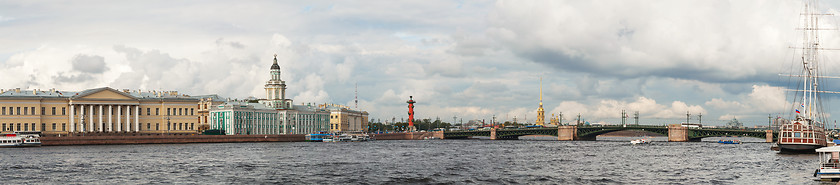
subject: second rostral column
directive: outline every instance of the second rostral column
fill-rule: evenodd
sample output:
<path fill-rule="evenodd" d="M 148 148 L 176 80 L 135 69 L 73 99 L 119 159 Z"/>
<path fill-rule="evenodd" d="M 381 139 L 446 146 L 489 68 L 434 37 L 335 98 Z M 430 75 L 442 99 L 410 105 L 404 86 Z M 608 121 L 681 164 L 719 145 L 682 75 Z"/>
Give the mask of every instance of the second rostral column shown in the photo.
<path fill-rule="evenodd" d="M 410 96 L 410 100 L 407 101 L 409 110 L 408 113 L 408 120 L 409 124 L 407 130 L 412 132 L 416 130 L 416 129 L 413 124 L 414 116 L 414 109 L 413 111 L 414 105 L 412 104 L 417 103 L 413 100 L 413 96 Z"/>

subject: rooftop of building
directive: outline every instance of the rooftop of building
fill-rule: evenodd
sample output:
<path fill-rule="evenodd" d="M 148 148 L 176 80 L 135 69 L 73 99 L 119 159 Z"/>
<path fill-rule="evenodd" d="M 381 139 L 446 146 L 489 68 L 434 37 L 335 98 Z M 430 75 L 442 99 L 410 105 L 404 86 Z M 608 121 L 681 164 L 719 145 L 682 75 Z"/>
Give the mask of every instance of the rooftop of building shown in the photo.
<path fill-rule="evenodd" d="M 38 89 L 27 90 L 18 88 L 12 89 L 0 89 L 0 97 L 13 97 L 54 98 L 72 98 L 76 96 L 82 96 L 112 88 L 106 87 L 102 87 L 100 88 L 88 89 L 81 91 L 65 91 L 53 89 L 44 90 Z M 218 95 L 190 96 L 185 94 L 180 94 L 176 91 L 160 91 L 154 90 L 150 91 L 134 90 L 125 89 L 121 90 L 111 89 L 139 99 L 159 99 L 163 98 L 190 99 L 199 99 L 207 97 L 218 97 Z"/>

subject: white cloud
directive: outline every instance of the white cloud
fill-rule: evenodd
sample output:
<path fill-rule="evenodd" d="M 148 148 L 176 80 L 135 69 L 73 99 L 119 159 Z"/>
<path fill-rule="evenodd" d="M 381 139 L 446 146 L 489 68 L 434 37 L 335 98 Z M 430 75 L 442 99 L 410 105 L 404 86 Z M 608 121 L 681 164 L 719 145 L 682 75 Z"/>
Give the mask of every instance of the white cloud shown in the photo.
<path fill-rule="evenodd" d="M 535 120 L 540 76 L 544 78 L 544 103 L 549 113 L 565 112 L 567 120 L 579 112 L 590 121 L 613 122 L 621 110 L 638 111 L 646 118 L 682 119 L 686 111 L 717 117 L 724 115 L 750 116 L 782 111 L 776 107 L 787 104 L 775 80 L 780 68 L 788 66 L 775 64 L 790 56 L 786 49 L 800 37 L 794 30 L 798 8 L 797 2 L 765 1 L 596 1 L 425 1 L 363 2 L 306 1 L 296 2 L 211 2 L 174 4 L 162 1 L 86 3 L 55 3 L 25 2 L 27 8 L 13 8 L 17 2 L 0 2 L 0 44 L 1 88 L 56 88 L 66 90 L 79 90 L 103 86 L 118 88 L 176 90 L 190 94 L 218 94 L 235 98 L 264 96 L 263 84 L 268 78 L 268 69 L 275 53 L 288 87 L 287 96 L 298 102 L 353 102 L 354 83 L 359 85 L 359 103 L 375 118 L 405 117 L 407 96 L 414 96 L 418 103 L 418 116 L 447 119 L 453 115 L 467 119 L 490 119 L 493 115 Z M 75 56 L 92 56 L 95 63 L 104 62 L 104 68 L 73 64 Z M 829 32 L 823 43 L 840 43 Z M 840 65 L 829 64 L 825 71 L 840 71 Z"/>

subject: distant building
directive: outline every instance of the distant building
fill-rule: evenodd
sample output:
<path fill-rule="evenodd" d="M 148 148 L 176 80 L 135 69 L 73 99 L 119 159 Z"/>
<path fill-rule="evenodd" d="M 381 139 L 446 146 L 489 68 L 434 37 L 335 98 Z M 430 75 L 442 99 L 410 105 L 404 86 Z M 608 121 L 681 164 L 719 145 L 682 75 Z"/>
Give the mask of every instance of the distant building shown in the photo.
<path fill-rule="evenodd" d="M 285 98 L 286 83 L 280 77 L 280 69 L 275 55 L 274 62 L 270 69 L 271 79 L 267 81 L 264 87 L 266 91 L 266 99 L 258 100 L 256 104 L 248 101 L 228 101 L 211 107 L 209 114 L 210 128 L 224 130 L 226 135 L 281 134 L 307 134 L 316 132 L 337 131 L 367 131 L 368 120 L 368 112 L 352 110 L 348 108 L 341 108 L 334 106 L 306 104 L 294 105 L 293 100 Z"/>
<path fill-rule="evenodd" d="M 742 123 L 738 120 L 735 118 L 734 118 L 728 122 L 726 123 L 727 127 L 732 128 L 743 128 L 743 123 Z"/>
<path fill-rule="evenodd" d="M 199 98 L 180 94 L 176 91 L 132 91 L 125 89 L 121 91 L 106 87 L 102 87 L 78 92 L 51 90 L 24 90 L 18 89 L 0 90 L 0 131 L 4 132 L 21 131 L 41 131 L 45 134 L 95 133 L 196 133 L 198 120 L 196 112 Z"/>
<path fill-rule="evenodd" d="M 198 106 L 198 118 L 199 132 L 204 130 L 209 129 L 209 113 L 211 108 L 221 104 L 225 102 L 223 98 L 217 95 L 213 94 L 214 95 L 210 95 L 194 96 L 200 99 Z"/>
<path fill-rule="evenodd" d="M 368 115 L 367 111 L 353 110 L 346 106 L 337 105 L 331 104 L 323 104 L 318 106 L 321 108 L 330 109 L 330 132 L 344 132 L 348 131 L 355 132 L 368 132 Z"/>

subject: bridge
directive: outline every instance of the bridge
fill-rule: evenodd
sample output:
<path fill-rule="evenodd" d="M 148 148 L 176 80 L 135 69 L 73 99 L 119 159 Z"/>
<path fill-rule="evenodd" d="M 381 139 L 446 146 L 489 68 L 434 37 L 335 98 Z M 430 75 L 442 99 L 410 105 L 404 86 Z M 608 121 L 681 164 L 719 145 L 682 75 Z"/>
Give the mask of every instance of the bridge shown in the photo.
<path fill-rule="evenodd" d="M 490 137 L 490 139 L 516 139 L 521 136 L 532 135 L 536 135 L 557 136 L 558 140 L 595 140 L 596 136 L 611 132 L 626 130 L 638 130 L 667 135 L 670 141 L 678 142 L 695 141 L 699 141 L 703 138 L 710 137 L 737 136 L 761 138 L 768 142 L 774 142 L 777 138 L 779 133 L 774 133 L 770 130 L 764 131 L 758 131 L 727 129 L 689 128 L 678 125 L 664 126 L 630 125 L 626 126 L 600 126 L 596 127 L 590 126 L 564 126 L 545 128 L 504 129 L 477 130 L 471 131 L 446 131 L 435 133 L 436 137 L 447 139 L 462 139 L 477 136 L 481 136 Z"/>

